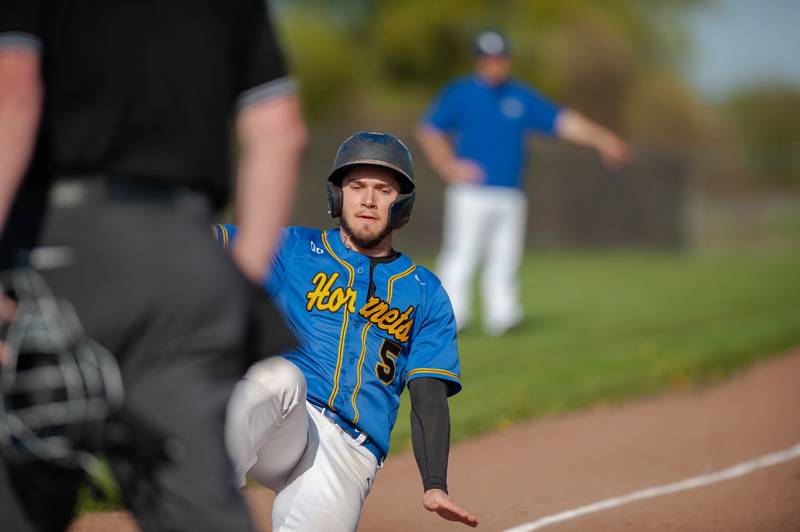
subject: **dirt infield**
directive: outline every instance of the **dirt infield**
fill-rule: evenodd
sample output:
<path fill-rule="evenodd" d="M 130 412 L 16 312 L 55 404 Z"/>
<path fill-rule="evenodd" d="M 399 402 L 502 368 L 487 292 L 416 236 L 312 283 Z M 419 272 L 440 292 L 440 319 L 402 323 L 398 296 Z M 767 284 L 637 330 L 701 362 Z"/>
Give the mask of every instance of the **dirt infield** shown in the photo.
<path fill-rule="evenodd" d="M 665 395 L 620 406 L 600 408 L 532 422 L 456 445 L 450 455 L 450 490 L 455 499 L 480 517 L 482 530 L 503 530 L 603 500 L 717 471 L 800 444 L 800 350 L 747 368 L 722 385 Z M 548 531 L 592 530 L 597 531 L 685 530 L 710 531 L 800 531 L 800 457 L 732 479 L 689 490 L 638 501 L 559 522 L 542 528 Z M 422 509 L 419 477 L 412 454 L 393 455 L 377 478 L 375 487 L 368 499 L 359 530 L 372 531 L 467 530 L 464 526 L 446 522 Z M 86 515 L 74 524 L 69 532 L 122 531 L 135 530 L 125 513 Z M 259 525 L 269 530 L 270 492 L 262 489 L 249 489 L 248 497 Z"/>

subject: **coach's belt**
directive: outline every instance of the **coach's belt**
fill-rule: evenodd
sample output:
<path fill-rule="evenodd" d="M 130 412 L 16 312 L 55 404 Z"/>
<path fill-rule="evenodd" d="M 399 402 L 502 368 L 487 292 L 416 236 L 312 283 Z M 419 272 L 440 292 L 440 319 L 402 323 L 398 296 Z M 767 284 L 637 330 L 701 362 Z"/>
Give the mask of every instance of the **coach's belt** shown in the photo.
<path fill-rule="evenodd" d="M 349 421 L 330 409 L 320 407 L 313 405 L 318 410 L 329 420 L 335 424 L 351 437 L 370 451 L 376 458 L 379 465 L 381 465 L 384 458 L 383 452 L 379 448 L 366 433 L 360 430 Z"/>

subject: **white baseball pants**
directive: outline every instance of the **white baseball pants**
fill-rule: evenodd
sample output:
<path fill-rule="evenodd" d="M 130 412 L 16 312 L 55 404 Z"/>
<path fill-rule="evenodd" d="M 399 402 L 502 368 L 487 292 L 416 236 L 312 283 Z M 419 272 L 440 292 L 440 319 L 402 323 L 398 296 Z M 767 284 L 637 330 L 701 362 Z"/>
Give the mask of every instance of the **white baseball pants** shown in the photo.
<path fill-rule="evenodd" d="M 481 294 L 484 327 L 489 334 L 501 334 L 522 320 L 522 307 L 519 300 L 519 288 L 518 273 L 524 252 L 527 211 L 527 199 L 524 193 L 517 189 L 470 184 L 458 184 L 448 186 L 445 195 L 444 228 L 442 249 L 438 258 L 437 271 L 450 298 L 459 330 L 471 321 L 472 285 L 479 264 L 484 258 L 484 265 L 481 283 Z"/>
<path fill-rule="evenodd" d="M 372 453 L 306 402 L 306 383 L 303 374 L 294 364 L 280 357 L 273 357 L 253 365 L 235 388 L 229 403 L 226 426 L 226 442 L 241 486 L 245 486 L 245 475 L 277 492 L 272 513 L 273 531 L 316 531 L 349 532 L 356 530 L 364 502 L 372 486 L 378 467 L 377 461 Z"/>

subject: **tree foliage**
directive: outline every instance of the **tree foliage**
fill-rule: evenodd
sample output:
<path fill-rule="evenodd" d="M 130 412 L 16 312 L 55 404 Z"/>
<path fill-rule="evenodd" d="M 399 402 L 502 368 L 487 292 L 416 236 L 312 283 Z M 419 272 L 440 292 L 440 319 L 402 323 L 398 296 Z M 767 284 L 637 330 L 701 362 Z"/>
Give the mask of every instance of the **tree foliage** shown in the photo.
<path fill-rule="evenodd" d="M 306 114 L 313 123 L 324 122 L 378 128 L 389 124 L 408 131 L 431 98 L 448 80 L 472 71 L 471 37 L 479 28 L 494 27 L 505 31 L 511 40 L 514 76 L 533 85 L 557 103 L 575 108 L 601 123 L 621 132 L 638 146 L 688 160 L 705 157 L 739 166 L 739 151 L 749 163 L 751 173 L 774 184 L 798 183 L 798 99 L 797 93 L 783 89 L 750 91 L 736 97 L 720 112 L 689 89 L 676 68 L 692 49 L 683 27 L 687 10 L 708 0 L 480 0 L 276 0 L 283 33 L 294 71 L 300 80 Z"/>
<path fill-rule="evenodd" d="M 587 113 L 613 125 L 623 125 L 625 102 L 635 81 L 655 65 L 662 66 L 674 60 L 681 48 L 675 45 L 680 31 L 670 14 L 700 0 L 678 2 L 652 1 L 645 9 L 639 0 L 610 0 L 602 2 L 591 0 L 493 0 L 392 0 L 348 0 L 333 2 L 314 0 L 285 0 L 279 4 L 287 16 L 283 17 L 288 44 L 304 87 L 304 96 L 314 118 L 350 105 L 341 98 L 357 99 L 363 97 L 365 83 L 370 85 L 372 95 L 383 93 L 390 99 L 398 93 L 410 92 L 431 96 L 447 79 L 470 72 L 473 58 L 469 39 L 479 28 L 494 27 L 504 30 L 511 38 L 516 76 L 535 85 L 554 99 L 581 108 Z"/>
<path fill-rule="evenodd" d="M 749 88 L 732 97 L 726 105 L 726 110 L 733 124 L 750 172 L 756 174 L 759 180 L 776 186 L 800 185 L 800 89 L 783 86 Z"/>

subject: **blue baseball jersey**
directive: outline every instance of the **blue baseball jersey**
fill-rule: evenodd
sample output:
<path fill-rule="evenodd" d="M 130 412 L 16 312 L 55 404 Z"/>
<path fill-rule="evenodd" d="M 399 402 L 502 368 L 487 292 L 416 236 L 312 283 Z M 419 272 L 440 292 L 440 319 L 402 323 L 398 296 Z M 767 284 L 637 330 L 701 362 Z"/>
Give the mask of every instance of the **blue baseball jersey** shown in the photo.
<path fill-rule="evenodd" d="M 484 185 L 521 188 L 523 171 L 527 160 L 526 138 L 528 134 L 535 131 L 545 134 L 554 134 L 560 108 L 527 86 L 514 80 L 509 80 L 495 87 L 489 85 L 476 76 L 469 76 L 455 81 L 443 89 L 422 120 L 425 124 L 454 136 L 454 150 L 457 156 L 477 162 L 484 171 Z"/>
<path fill-rule="evenodd" d="M 389 449 L 390 433 L 396 420 L 401 394 L 409 380 L 421 377 L 432 377 L 447 381 L 450 396 L 461 390 L 455 319 L 449 299 L 438 278 L 426 268 L 417 265 L 402 253 L 391 262 L 375 264 L 372 274 L 373 290 L 370 294 L 370 259 L 346 247 L 341 241 L 339 229 L 323 230 L 298 227 L 285 229 L 264 287 L 282 310 L 301 343 L 299 347 L 282 355 L 300 368 L 307 380 L 307 400 L 318 407 L 331 409 L 365 433 L 386 456 Z M 235 238 L 236 229 L 233 225 L 214 225 L 213 232 L 226 248 Z"/>

